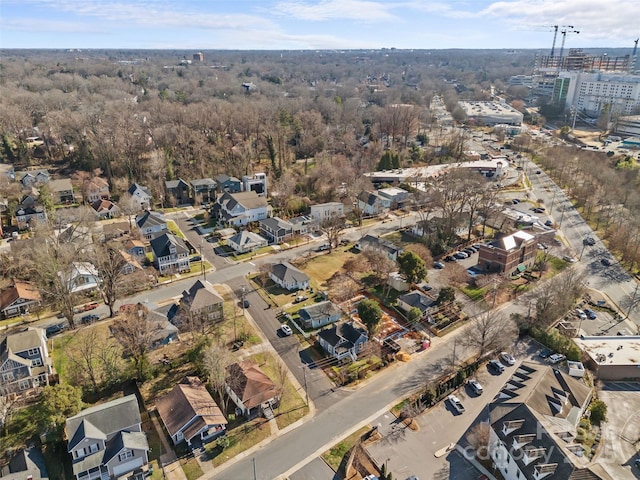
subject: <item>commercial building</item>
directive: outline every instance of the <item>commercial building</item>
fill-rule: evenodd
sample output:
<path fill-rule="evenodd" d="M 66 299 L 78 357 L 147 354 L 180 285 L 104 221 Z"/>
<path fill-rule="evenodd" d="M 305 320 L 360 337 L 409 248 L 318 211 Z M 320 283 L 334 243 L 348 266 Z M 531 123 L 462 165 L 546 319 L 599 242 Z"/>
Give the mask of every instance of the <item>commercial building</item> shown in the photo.
<path fill-rule="evenodd" d="M 523 231 L 518 231 L 512 234 L 502 237 L 488 244 L 481 244 L 479 251 L 478 267 L 487 272 L 498 272 L 507 275 L 512 275 L 532 266 L 536 259 L 537 247 L 537 241 L 535 236 Z"/>
<path fill-rule="evenodd" d="M 640 336 L 582 336 L 573 340 L 588 358 L 587 365 L 591 370 L 595 371 L 598 378 L 602 380 L 620 380 L 640 377 L 640 357 L 637 353 L 640 349 Z"/>
<path fill-rule="evenodd" d="M 573 109 L 595 118 L 599 116 L 605 105 L 609 106 L 612 115 L 631 115 L 637 113 L 640 108 L 640 75 L 635 75 L 619 73 L 599 72 L 594 73 L 578 71 L 565 71 L 560 73 L 556 81 L 556 93 L 560 91 L 559 97 L 554 94 L 555 99 L 564 100 L 567 109 Z"/>
<path fill-rule="evenodd" d="M 523 121 L 524 115 L 516 109 L 505 103 L 499 102 L 477 101 L 460 101 L 459 104 L 464 111 L 469 122 L 475 122 L 476 124 L 489 125 L 503 124 L 512 125 L 520 125 Z"/>

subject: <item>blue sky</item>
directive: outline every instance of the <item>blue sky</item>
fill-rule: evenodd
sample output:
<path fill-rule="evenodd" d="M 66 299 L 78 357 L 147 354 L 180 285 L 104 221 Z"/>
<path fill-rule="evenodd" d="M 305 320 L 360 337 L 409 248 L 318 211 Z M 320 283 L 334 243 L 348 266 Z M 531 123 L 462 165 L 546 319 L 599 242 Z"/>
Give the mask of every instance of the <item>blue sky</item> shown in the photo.
<path fill-rule="evenodd" d="M 573 25 L 580 34 L 567 34 L 566 47 L 633 47 L 633 41 L 640 34 L 640 0 L 275 0 L 0 0 L 0 48 L 72 48 L 203 49 L 351 49 L 393 47 L 407 49 L 474 48 L 550 48 L 553 36 L 550 25 Z"/>

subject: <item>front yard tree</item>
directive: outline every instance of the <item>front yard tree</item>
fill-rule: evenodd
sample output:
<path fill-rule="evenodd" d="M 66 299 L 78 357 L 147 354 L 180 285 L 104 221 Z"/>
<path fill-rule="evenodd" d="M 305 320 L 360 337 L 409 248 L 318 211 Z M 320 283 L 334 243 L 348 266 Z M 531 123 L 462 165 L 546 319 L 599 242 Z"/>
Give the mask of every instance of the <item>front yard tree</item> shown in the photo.
<path fill-rule="evenodd" d="M 142 381 L 146 378 L 147 368 L 149 366 L 148 355 L 153 333 L 152 326 L 152 322 L 147 320 L 148 311 L 143 305 L 138 304 L 136 309 L 126 311 L 123 317 L 115 321 L 111 327 L 111 331 L 113 335 L 120 343 L 124 349 L 124 353 L 130 357 L 134 366 L 138 381 Z"/>
<path fill-rule="evenodd" d="M 320 224 L 320 231 L 326 235 L 330 249 L 337 248 L 339 244 L 342 231 L 345 229 L 345 220 L 343 216 L 334 215 L 327 219 L 323 220 Z"/>
<path fill-rule="evenodd" d="M 114 317 L 114 309 L 115 303 L 122 292 L 124 284 L 122 280 L 125 275 L 124 271 L 127 261 L 121 252 L 111 245 L 104 244 L 96 247 L 95 264 L 102 282 L 102 291 L 104 302 L 109 308 L 110 318 Z"/>
<path fill-rule="evenodd" d="M 403 274 L 407 282 L 412 283 L 418 283 L 427 277 L 427 268 L 424 261 L 414 252 L 407 251 L 399 255 L 398 258 L 399 271 Z"/>
<path fill-rule="evenodd" d="M 369 299 L 365 299 L 360 302 L 358 306 L 358 314 L 360 319 L 367 328 L 370 337 L 373 337 L 382 318 L 382 311 L 379 305 L 376 301 Z"/>
<path fill-rule="evenodd" d="M 203 356 L 202 361 L 203 368 L 207 376 L 209 385 L 211 386 L 218 399 L 225 410 L 227 405 L 226 382 L 228 373 L 227 368 L 234 362 L 234 358 L 230 351 L 225 346 L 222 342 L 214 340 L 206 349 Z"/>

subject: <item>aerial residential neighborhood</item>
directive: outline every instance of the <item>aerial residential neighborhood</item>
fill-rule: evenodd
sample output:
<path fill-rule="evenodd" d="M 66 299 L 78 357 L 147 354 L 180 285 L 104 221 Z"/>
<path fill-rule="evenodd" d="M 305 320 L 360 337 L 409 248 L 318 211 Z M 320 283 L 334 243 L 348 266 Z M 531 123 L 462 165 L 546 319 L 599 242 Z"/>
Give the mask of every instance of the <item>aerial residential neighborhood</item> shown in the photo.
<path fill-rule="evenodd" d="M 15 479 L 356 479 L 622 479 L 639 477 L 640 356 L 640 238 L 637 141 L 633 139 L 640 105 L 637 44 L 603 54 L 565 46 L 577 29 L 555 26 L 563 48 L 539 51 L 373 49 L 337 51 L 3 50 L 0 136 L 0 477 Z"/>

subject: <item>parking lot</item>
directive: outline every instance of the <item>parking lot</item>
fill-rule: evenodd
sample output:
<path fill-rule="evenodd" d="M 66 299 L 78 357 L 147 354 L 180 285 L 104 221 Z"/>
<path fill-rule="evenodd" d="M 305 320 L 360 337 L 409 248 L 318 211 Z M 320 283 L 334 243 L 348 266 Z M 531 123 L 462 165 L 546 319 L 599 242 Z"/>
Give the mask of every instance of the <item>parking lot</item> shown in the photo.
<path fill-rule="evenodd" d="M 620 480 L 640 478 L 640 468 L 635 466 L 635 461 L 638 457 L 636 443 L 640 438 L 640 384 L 628 382 L 605 382 L 599 396 L 608 405 L 607 422 L 603 430 L 603 443 L 597 455 L 597 461 L 602 464 L 613 477 Z"/>

